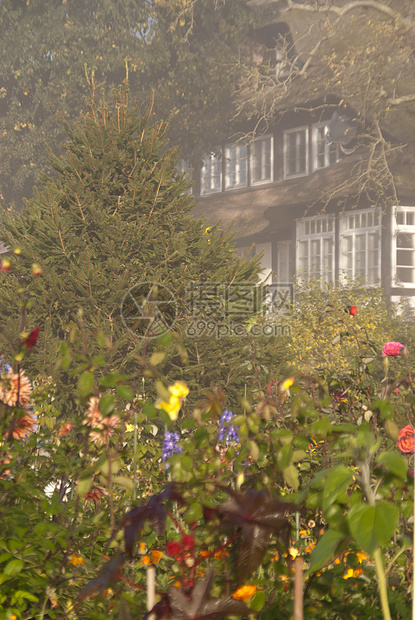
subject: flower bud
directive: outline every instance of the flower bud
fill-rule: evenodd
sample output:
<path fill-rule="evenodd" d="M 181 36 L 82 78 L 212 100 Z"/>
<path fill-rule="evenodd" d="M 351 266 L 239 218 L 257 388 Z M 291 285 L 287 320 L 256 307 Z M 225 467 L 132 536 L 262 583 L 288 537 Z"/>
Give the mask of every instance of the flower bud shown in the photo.
<path fill-rule="evenodd" d="M 11 265 L 11 262 L 7 259 L 3 259 L 0 264 L 0 270 L 7 273 L 10 269 Z"/>
<path fill-rule="evenodd" d="M 13 253 L 16 255 L 20 255 L 21 253 L 21 249 L 18 247 L 14 249 Z"/>
<path fill-rule="evenodd" d="M 35 263 L 32 266 L 32 275 L 35 277 L 39 276 L 42 274 L 42 270 L 39 264 Z"/>

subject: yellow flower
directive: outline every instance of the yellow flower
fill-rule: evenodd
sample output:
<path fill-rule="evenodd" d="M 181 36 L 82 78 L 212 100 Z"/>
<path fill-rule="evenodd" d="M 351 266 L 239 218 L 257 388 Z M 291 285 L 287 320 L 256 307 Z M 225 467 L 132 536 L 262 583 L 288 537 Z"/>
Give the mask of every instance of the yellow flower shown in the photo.
<path fill-rule="evenodd" d="M 169 401 L 165 401 L 158 399 L 155 404 L 155 407 L 166 411 L 172 421 L 177 420 L 178 414 L 180 410 L 183 399 L 188 395 L 189 391 L 188 387 L 183 382 L 179 381 L 170 386 L 169 386 L 168 390 L 171 395 Z"/>
<path fill-rule="evenodd" d="M 367 554 L 362 552 L 356 552 L 356 554 L 355 554 L 358 559 L 359 563 L 361 563 L 368 558 Z"/>
<path fill-rule="evenodd" d="M 281 386 L 282 390 L 285 391 L 289 391 L 289 388 L 293 385 L 294 381 L 294 377 L 290 377 L 284 381 Z"/>
<path fill-rule="evenodd" d="M 299 553 L 299 550 L 293 547 L 290 547 L 288 550 L 289 553 L 293 559 L 295 559 Z"/>
<path fill-rule="evenodd" d="M 169 392 L 175 397 L 180 398 L 184 398 L 189 394 L 189 390 L 186 384 L 180 381 L 177 381 L 177 382 L 168 388 Z"/>
<path fill-rule="evenodd" d="M 315 546 L 316 546 L 316 542 L 315 541 L 311 541 L 304 550 L 306 554 L 307 553 L 311 553 Z"/>
<path fill-rule="evenodd" d="M 237 599 L 235 600 L 248 601 L 255 594 L 257 590 L 257 586 L 253 584 L 246 584 L 237 589 L 236 591 L 232 593 L 232 598 Z"/>
<path fill-rule="evenodd" d="M 80 565 L 85 565 L 85 562 L 83 558 L 74 554 L 72 554 L 69 559 L 69 562 L 73 565 L 75 566 Z"/>
<path fill-rule="evenodd" d="M 363 571 L 362 569 L 355 569 L 349 568 L 345 574 L 343 575 L 343 579 L 347 580 L 347 579 L 359 576 L 360 575 L 364 572 Z"/>
<path fill-rule="evenodd" d="M 127 422 L 126 426 L 126 430 L 127 432 L 131 432 L 134 431 L 134 427 L 135 428 L 133 424 L 128 424 Z"/>
<path fill-rule="evenodd" d="M 307 535 L 307 531 L 305 530 L 300 530 L 299 532 L 299 536 L 302 537 L 306 537 Z"/>

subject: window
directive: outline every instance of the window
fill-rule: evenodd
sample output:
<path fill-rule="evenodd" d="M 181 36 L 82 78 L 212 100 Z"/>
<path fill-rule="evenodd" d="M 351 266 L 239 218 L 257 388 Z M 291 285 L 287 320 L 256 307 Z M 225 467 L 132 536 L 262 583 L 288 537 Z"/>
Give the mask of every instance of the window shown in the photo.
<path fill-rule="evenodd" d="M 415 287 L 415 207 L 396 207 L 394 212 L 393 229 L 393 259 L 392 263 L 393 275 L 393 279 L 396 285 L 403 287 Z"/>
<path fill-rule="evenodd" d="M 225 189 L 234 189 L 247 186 L 247 166 L 248 160 L 247 145 L 241 144 L 243 145 L 227 146 L 225 149 Z"/>
<path fill-rule="evenodd" d="M 284 166 L 285 178 L 295 177 L 308 174 L 308 128 L 303 128 L 287 131 L 284 134 Z"/>
<path fill-rule="evenodd" d="M 287 283 L 291 282 L 294 274 L 294 269 L 292 257 L 293 257 L 293 242 L 289 240 L 284 241 L 279 241 L 277 244 L 277 272 L 276 274 L 278 283 Z"/>
<path fill-rule="evenodd" d="M 201 170 L 201 195 L 205 194 L 222 191 L 222 161 L 221 156 L 213 153 L 209 155 L 205 156 Z"/>
<path fill-rule="evenodd" d="M 370 210 L 358 211 L 344 214 L 341 218 L 340 225 L 340 269 L 343 276 L 350 279 L 359 278 L 366 280 L 370 284 L 376 284 L 380 279 L 380 245 L 381 241 L 380 224 L 380 211 L 377 209 L 368 209 Z"/>
<path fill-rule="evenodd" d="M 338 161 L 339 157 L 339 148 L 335 143 L 329 144 L 326 139 L 326 136 L 329 130 L 329 125 L 323 124 L 312 127 L 312 149 L 313 157 L 312 164 L 313 170 L 317 170 L 332 165 Z"/>
<path fill-rule="evenodd" d="M 333 282 L 334 264 L 334 216 L 323 216 L 306 218 L 297 222 L 297 271 L 300 277 L 304 279 L 313 278 L 329 283 Z"/>
<path fill-rule="evenodd" d="M 251 185 L 254 185 L 273 181 L 273 136 L 267 135 L 253 140 L 250 146 L 251 164 Z"/>

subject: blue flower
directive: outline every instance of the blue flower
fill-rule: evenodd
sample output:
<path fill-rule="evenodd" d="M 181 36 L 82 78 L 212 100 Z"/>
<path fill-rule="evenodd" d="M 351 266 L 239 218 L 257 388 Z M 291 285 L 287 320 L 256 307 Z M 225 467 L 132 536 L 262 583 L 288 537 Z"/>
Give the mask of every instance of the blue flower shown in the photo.
<path fill-rule="evenodd" d="M 162 456 L 162 460 L 165 461 L 169 458 L 175 454 L 182 454 L 182 448 L 178 445 L 179 437 L 178 433 L 174 433 L 166 432 L 164 435 L 163 452 Z M 165 466 L 168 467 L 168 465 Z"/>
<path fill-rule="evenodd" d="M 0 356 L 0 374 L 3 373 L 8 373 L 11 369 L 12 368 L 10 364 L 6 363 L 4 357 L 2 356 Z"/>
<path fill-rule="evenodd" d="M 218 443 L 225 441 L 225 444 L 228 445 L 233 442 L 239 443 L 239 430 L 237 426 L 229 424 L 232 419 L 234 415 L 231 411 L 225 410 L 220 419 L 219 432 L 218 439 Z"/>

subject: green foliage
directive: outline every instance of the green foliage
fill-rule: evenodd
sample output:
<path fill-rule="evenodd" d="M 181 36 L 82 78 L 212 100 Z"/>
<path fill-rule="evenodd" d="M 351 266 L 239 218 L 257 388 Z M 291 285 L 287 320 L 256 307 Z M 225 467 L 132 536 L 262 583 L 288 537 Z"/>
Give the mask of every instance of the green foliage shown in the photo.
<path fill-rule="evenodd" d="M 228 234 L 216 231 L 207 236 L 204 221 L 191 218 L 193 199 L 188 192 L 188 180 L 178 172 L 178 150 L 168 148 L 165 137 L 167 124 L 150 125 L 149 115 L 140 116 L 136 108 L 128 105 L 128 84 L 115 94 L 113 107 L 95 103 L 95 87 L 92 81 L 92 97 L 82 121 L 73 127 L 66 126 L 68 137 L 65 156 L 51 160 L 57 176 L 43 178 L 43 189 L 28 204 L 23 216 L 6 216 L 2 226 L 2 237 L 12 251 L 18 247 L 20 254 L 11 256 L 12 268 L 8 274 L 2 274 L 3 292 L 0 300 L 1 350 L 10 357 L 22 329 L 11 310 L 24 282 L 28 284 L 28 298 L 24 302 L 26 311 L 30 309 L 30 321 L 41 328 L 41 347 L 31 352 L 29 367 L 31 376 L 43 374 L 60 379 L 57 399 L 65 415 L 93 392 L 93 372 L 103 366 L 103 351 L 109 356 L 106 362 L 122 373 L 140 364 L 144 342 L 128 330 L 119 312 L 123 299 L 131 287 L 142 282 L 160 282 L 171 291 L 178 306 L 174 333 L 170 333 L 165 350 L 153 340 L 145 345 L 150 357 L 149 377 L 165 374 L 173 380 L 183 377 L 192 389 L 193 403 L 205 395 L 206 389 L 231 384 L 241 394 L 244 383 L 256 381 L 256 372 L 247 372 L 246 365 L 251 353 L 252 338 L 244 337 L 219 340 L 215 337 L 187 338 L 186 353 L 183 347 L 188 320 L 187 289 L 192 283 L 247 283 L 254 287 L 258 278 L 258 259 L 246 262 L 237 257 Z M 68 332 L 72 341 L 76 338 L 78 312 L 84 330 L 94 335 L 90 349 L 76 352 L 77 370 L 82 371 L 76 379 L 79 402 L 74 402 L 75 375 L 68 371 L 72 358 L 66 344 L 61 344 Z M 256 358 L 259 365 L 265 357 L 268 373 L 271 357 L 275 355 L 275 343 L 266 338 Z M 31 273 L 33 261 L 42 266 L 42 274 L 33 278 Z M 138 392 L 128 387 L 130 400 Z M 63 383 L 69 386 L 65 394 L 60 391 Z"/>

